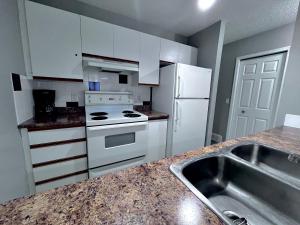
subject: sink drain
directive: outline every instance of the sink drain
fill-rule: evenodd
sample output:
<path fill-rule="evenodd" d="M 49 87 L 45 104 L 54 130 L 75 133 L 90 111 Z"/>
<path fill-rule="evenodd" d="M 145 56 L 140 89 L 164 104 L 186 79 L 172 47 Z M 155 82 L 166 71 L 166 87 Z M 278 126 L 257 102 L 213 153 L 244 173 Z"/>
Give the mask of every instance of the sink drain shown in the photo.
<path fill-rule="evenodd" d="M 233 224 L 236 225 L 251 225 L 249 224 L 248 224 L 246 218 L 242 217 L 239 216 L 239 215 L 232 211 L 223 211 L 223 214 L 231 220 L 232 220 Z"/>

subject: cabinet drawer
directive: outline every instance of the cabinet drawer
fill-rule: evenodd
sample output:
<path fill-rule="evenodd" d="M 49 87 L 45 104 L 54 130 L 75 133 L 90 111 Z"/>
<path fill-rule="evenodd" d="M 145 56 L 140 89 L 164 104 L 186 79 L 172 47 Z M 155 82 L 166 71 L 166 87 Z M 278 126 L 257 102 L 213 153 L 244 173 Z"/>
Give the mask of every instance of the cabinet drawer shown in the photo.
<path fill-rule="evenodd" d="M 85 138 L 86 136 L 85 131 L 85 127 L 77 127 L 75 128 L 55 129 L 51 130 L 37 131 L 29 132 L 29 141 L 30 145 L 35 145 L 49 143 L 54 142 L 58 142 L 68 140 L 78 139 Z"/>
<path fill-rule="evenodd" d="M 72 184 L 88 179 L 88 173 L 84 173 L 82 174 L 76 175 L 54 181 L 39 185 L 36 185 L 36 192 L 41 192 L 45 191 L 62 186 L 70 184 Z"/>
<path fill-rule="evenodd" d="M 65 175 L 70 174 L 81 171 L 87 170 L 87 159 L 86 157 L 78 159 L 67 161 L 39 167 L 33 169 L 33 173 L 35 182 L 43 181 L 46 180 L 53 178 L 58 177 Z"/>
<path fill-rule="evenodd" d="M 65 144 L 53 146 L 43 147 L 39 148 L 31 149 L 31 152 L 32 164 L 36 164 L 56 160 L 73 157 L 76 156 L 83 155 L 87 153 L 86 148 L 86 143 L 87 142 L 84 141 L 80 142 L 73 143 L 67 144 Z"/>

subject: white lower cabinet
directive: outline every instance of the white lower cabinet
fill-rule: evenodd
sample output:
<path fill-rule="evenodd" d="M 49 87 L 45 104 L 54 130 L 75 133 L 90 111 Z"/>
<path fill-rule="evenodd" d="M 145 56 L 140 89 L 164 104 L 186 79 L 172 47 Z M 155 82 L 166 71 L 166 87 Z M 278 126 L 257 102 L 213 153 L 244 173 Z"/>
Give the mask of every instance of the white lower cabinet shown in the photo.
<path fill-rule="evenodd" d="M 47 180 L 53 178 L 59 177 L 77 172 L 87 170 L 87 157 L 83 158 L 72 160 L 56 163 L 38 167 L 33 169 L 34 179 L 36 183 L 42 181 Z"/>
<path fill-rule="evenodd" d="M 152 120 L 154 121 L 149 121 L 148 132 L 148 152 L 146 157 L 146 161 L 149 162 L 159 160 L 165 157 L 166 153 L 166 149 L 167 131 L 167 120 Z"/>
<path fill-rule="evenodd" d="M 72 184 L 88 179 L 88 173 L 84 173 L 82 174 L 76 175 L 61 179 L 56 180 L 52 182 L 48 182 L 43 184 L 37 185 L 36 186 L 36 192 L 41 192 L 56 188 L 62 186 L 70 184 Z"/>
<path fill-rule="evenodd" d="M 75 127 L 73 128 L 66 128 L 35 131 L 28 131 L 26 128 L 21 131 L 26 162 L 26 169 L 28 177 L 30 193 L 45 191 L 50 189 L 84 180 L 88 178 L 88 171 L 87 152 L 85 127 Z"/>

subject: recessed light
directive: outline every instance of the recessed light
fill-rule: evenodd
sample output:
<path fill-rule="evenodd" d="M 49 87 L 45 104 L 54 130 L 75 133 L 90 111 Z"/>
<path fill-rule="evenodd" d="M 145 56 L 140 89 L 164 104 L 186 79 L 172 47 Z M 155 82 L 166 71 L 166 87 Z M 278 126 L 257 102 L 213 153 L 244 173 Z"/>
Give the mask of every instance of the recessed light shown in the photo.
<path fill-rule="evenodd" d="M 200 10 L 205 11 L 212 7 L 216 0 L 198 0 L 198 5 L 199 9 L 202 9 Z"/>

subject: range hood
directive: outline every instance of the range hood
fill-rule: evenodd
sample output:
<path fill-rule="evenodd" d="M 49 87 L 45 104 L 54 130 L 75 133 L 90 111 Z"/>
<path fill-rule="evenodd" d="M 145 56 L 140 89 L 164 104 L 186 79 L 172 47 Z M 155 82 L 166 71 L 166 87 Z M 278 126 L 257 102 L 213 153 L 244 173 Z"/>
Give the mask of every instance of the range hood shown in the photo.
<path fill-rule="evenodd" d="M 128 62 L 124 62 L 111 59 L 92 58 L 90 57 L 83 57 L 83 66 L 86 67 L 96 67 L 101 69 L 102 71 L 107 72 L 113 72 L 117 73 L 126 72 L 137 72 L 139 71 L 139 67 L 138 63 L 131 62 L 133 63 Z"/>

